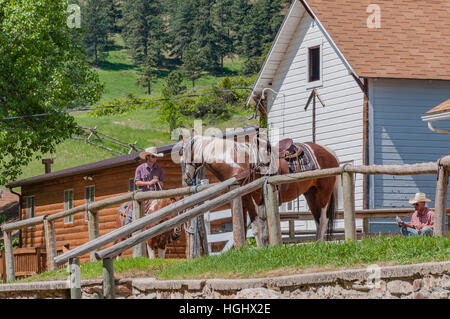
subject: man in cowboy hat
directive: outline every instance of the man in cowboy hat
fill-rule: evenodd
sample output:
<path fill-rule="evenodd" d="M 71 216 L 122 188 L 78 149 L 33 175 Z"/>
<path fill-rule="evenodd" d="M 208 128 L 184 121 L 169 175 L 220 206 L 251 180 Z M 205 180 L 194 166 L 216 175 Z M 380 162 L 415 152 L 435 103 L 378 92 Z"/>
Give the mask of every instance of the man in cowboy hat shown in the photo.
<path fill-rule="evenodd" d="M 146 161 L 146 162 L 137 167 L 135 174 L 135 183 L 138 188 L 143 191 L 147 191 L 162 190 L 164 179 L 164 174 L 163 169 L 156 163 L 158 157 L 163 157 L 163 153 L 157 153 L 157 149 L 154 147 L 149 147 L 139 154 L 140 158 Z"/>
<path fill-rule="evenodd" d="M 431 202 L 431 200 L 426 197 L 425 193 L 416 193 L 414 198 L 409 199 L 410 204 L 414 205 L 415 210 L 411 218 L 411 223 L 409 224 L 397 219 L 397 223 L 401 229 L 402 234 L 406 236 L 429 235 L 433 235 L 434 221 L 434 212 L 424 205 L 427 202 Z"/>

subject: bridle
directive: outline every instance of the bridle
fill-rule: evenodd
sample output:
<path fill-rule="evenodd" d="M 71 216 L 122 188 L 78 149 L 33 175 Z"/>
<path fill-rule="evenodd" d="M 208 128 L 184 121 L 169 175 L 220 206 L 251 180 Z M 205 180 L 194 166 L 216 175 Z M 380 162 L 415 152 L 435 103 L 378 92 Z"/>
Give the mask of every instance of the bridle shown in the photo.
<path fill-rule="evenodd" d="M 191 162 L 193 161 L 188 161 L 187 155 L 189 153 L 186 151 L 188 147 L 192 149 L 192 144 L 193 146 L 194 140 L 190 136 L 187 144 L 183 146 L 183 157 L 184 159 L 182 167 L 182 171 L 185 176 L 189 179 L 191 185 L 195 186 L 200 182 L 198 181 L 197 180 L 197 176 L 199 172 L 205 165 L 205 163 L 197 164 Z M 187 169 L 187 165 L 189 165 L 194 168 L 194 172 L 192 176 Z"/>

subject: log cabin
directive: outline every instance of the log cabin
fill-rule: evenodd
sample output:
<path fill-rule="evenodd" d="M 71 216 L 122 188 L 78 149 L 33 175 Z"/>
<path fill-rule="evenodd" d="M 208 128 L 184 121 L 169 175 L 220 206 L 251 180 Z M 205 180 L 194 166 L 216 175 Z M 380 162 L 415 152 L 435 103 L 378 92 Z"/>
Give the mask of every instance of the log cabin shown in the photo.
<path fill-rule="evenodd" d="M 143 162 L 139 157 L 139 152 L 129 154 L 79 166 L 28 178 L 10 183 L 6 185 L 9 189 L 20 187 L 21 191 L 20 197 L 21 207 L 20 220 L 56 213 L 84 204 L 90 201 L 98 201 L 136 190 L 134 179 L 136 168 Z M 63 252 L 88 242 L 88 215 L 86 211 L 56 221 L 55 228 L 57 252 Z M 157 147 L 157 153 L 163 153 L 164 157 L 158 159 L 157 163 L 163 168 L 165 176 L 164 189 L 170 189 L 182 187 L 182 181 L 181 166 L 172 160 L 171 151 L 175 144 L 170 144 Z M 33 247 L 39 247 L 45 250 L 45 242 L 43 224 L 21 230 L 20 237 L 20 247 L 24 248 Z M 99 211 L 99 226 L 100 236 L 117 228 L 117 217 L 119 204 Z M 186 234 L 182 231 L 182 237 L 167 247 L 166 258 L 186 258 Z M 211 232 L 227 231 L 231 222 L 231 218 L 223 220 L 218 220 L 211 222 Z M 224 136 L 245 134 L 254 134 L 258 129 L 253 127 L 248 129 L 236 130 L 232 133 L 228 132 Z M 211 244 L 212 251 L 223 249 L 225 242 Z M 207 170 L 206 177 L 210 183 L 218 182 L 216 177 Z M 222 213 L 230 210 L 230 206 L 226 205 L 215 210 Z M 89 261 L 89 253 L 80 258 L 81 262 Z M 133 254 L 131 249 L 123 254 L 124 258 Z"/>

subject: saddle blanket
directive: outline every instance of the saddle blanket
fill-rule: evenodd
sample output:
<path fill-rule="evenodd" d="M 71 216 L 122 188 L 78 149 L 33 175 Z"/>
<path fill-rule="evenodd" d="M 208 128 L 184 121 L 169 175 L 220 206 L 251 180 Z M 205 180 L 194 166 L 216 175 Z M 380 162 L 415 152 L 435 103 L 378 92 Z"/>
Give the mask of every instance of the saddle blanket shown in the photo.
<path fill-rule="evenodd" d="M 144 210 L 145 214 L 149 214 L 155 207 L 158 202 L 158 200 L 154 199 L 156 200 L 149 200 L 144 203 Z M 126 207 L 125 214 L 126 217 L 125 224 L 126 225 L 131 222 L 132 222 L 133 217 L 132 215 L 133 211 L 133 207 L 132 203 L 134 202 L 129 202 L 128 206 Z"/>
<path fill-rule="evenodd" d="M 313 170 L 320 169 L 320 166 L 314 153 L 310 146 L 308 144 L 300 143 L 296 143 L 295 146 L 296 147 L 300 146 L 303 150 L 295 159 L 295 157 L 288 160 L 289 169 L 290 173 L 296 173 Z"/>

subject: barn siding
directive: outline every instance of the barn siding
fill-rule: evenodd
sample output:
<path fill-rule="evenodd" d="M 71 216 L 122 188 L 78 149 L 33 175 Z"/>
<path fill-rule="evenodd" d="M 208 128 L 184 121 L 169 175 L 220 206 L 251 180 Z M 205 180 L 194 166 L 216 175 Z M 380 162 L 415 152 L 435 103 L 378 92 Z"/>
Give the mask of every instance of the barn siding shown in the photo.
<path fill-rule="evenodd" d="M 376 164 L 411 164 L 423 162 L 434 162 L 443 155 L 450 154 L 450 140 L 448 135 L 434 133 L 428 129 L 427 124 L 420 119 L 427 111 L 450 97 L 450 81 L 403 80 L 385 79 L 374 79 L 369 81 L 369 106 L 372 124 L 370 130 L 372 149 L 370 162 Z M 370 178 L 370 204 L 372 208 L 409 207 L 408 200 L 417 192 L 425 192 L 432 201 L 428 207 L 434 207 L 436 180 L 436 175 L 398 176 L 378 175 Z M 449 122 L 442 121 L 437 126 L 450 127 Z"/>
<path fill-rule="evenodd" d="M 307 87 L 306 76 L 307 69 L 306 56 L 306 49 L 318 41 L 323 43 L 322 60 L 322 74 L 323 84 L 317 90 L 325 105 L 325 109 L 317 100 L 316 113 L 316 142 L 334 150 L 341 162 L 350 162 L 357 166 L 363 164 L 363 108 L 364 96 L 362 91 L 348 71 L 341 59 L 309 15 L 305 14 L 299 23 L 273 82 L 272 88 L 280 94 L 276 95 L 270 93 L 268 101 L 269 113 L 268 119 L 270 135 L 273 141 L 275 134 L 274 129 L 278 127 L 281 135 L 302 142 L 312 141 L 312 104 L 305 113 L 304 108 L 311 92 Z M 357 175 L 355 180 L 356 190 L 355 196 L 357 209 L 361 209 L 363 205 L 363 180 L 361 175 Z M 297 204 L 288 208 L 304 210 L 308 208 L 302 195 Z M 315 227 L 313 222 L 295 222 L 298 226 L 307 228 Z M 282 226 L 287 229 L 287 224 Z M 270 91 L 265 91 L 266 95 Z"/>

